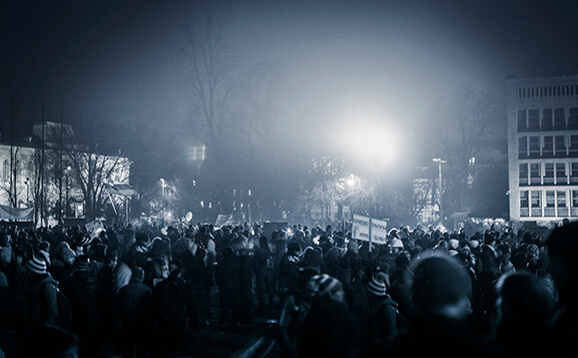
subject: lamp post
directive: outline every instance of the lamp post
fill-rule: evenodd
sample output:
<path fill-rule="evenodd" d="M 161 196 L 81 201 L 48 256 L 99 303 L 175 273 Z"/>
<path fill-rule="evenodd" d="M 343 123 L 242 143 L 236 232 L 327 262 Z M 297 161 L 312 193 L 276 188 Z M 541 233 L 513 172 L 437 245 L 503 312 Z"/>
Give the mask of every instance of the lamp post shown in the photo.
<path fill-rule="evenodd" d="M 160 180 L 161 184 L 161 202 L 162 210 L 161 221 L 161 225 L 164 223 L 165 219 L 165 209 L 166 211 L 165 205 L 166 207 L 165 200 L 165 188 L 166 186 L 165 179 L 161 178 Z"/>
<path fill-rule="evenodd" d="M 26 191 L 26 203 L 27 207 L 30 207 L 30 201 L 29 196 L 30 192 L 29 187 L 30 183 L 30 179 L 28 177 L 25 179 Z"/>
<path fill-rule="evenodd" d="M 68 166 L 65 170 L 65 204 L 64 215 L 64 219 L 68 219 L 69 199 L 69 173 L 72 167 Z"/>
<path fill-rule="evenodd" d="M 442 164 L 444 164 L 448 162 L 439 158 L 433 158 L 432 161 L 438 163 L 438 173 L 439 179 L 438 177 L 439 185 L 439 206 L 440 224 L 443 224 L 443 200 L 443 191 L 442 170 Z"/>

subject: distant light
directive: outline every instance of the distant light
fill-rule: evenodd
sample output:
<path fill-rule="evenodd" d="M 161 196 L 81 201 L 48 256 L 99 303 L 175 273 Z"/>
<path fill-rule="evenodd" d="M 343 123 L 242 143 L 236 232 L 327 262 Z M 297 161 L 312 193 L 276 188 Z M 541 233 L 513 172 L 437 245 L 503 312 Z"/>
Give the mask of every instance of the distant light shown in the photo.
<path fill-rule="evenodd" d="M 202 206 L 204 209 L 204 201 L 200 201 L 201 208 Z"/>

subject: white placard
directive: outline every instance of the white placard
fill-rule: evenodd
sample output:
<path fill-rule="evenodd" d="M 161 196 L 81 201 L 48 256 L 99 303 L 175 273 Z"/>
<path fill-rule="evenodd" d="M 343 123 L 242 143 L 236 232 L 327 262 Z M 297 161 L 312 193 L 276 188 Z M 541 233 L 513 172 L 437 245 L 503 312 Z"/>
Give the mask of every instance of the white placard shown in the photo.
<path fill-rule="evenodd" d="M 369 241 L 369 230 L 370 218 L 368 217 L 357 215 L 353 215 L 352 232 L 352 238 L 358 240 Z"/>

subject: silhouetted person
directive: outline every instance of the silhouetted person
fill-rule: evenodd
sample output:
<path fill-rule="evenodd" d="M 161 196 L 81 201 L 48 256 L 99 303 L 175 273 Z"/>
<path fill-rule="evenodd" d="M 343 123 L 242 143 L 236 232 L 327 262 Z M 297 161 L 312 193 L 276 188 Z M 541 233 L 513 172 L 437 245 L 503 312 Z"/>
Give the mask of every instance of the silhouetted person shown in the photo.
<path fill-rule="evenodd" d="M 574 357 L 578 356 L 578 222 L 573 222 L 557 228 L 553 230 L 546 241 L 548 265 L 548 271 L 552 277 L 559 297 L 557 311 L 554 322 L 553 333 L 553 344 L 555 355 L 561 357 Z"/>

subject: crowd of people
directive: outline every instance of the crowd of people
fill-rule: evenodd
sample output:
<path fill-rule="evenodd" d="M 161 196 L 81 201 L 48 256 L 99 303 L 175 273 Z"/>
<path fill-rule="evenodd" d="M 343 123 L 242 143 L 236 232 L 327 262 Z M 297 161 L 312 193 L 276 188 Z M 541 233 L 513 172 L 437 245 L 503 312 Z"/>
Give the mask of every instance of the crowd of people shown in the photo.
<path fill-rule="evenodd" d="M 111 226 L 89 231 L 86 226 L 25 229 L 9 227 L 0 231 L 0 357 L 95 357 L 107 347 L 122 357 L 194 356 L 199 340 L 198 331 L 211 325 L 222 327 L 243 327 L 259 316 L 277 320 L 279 354 L 284 357 L 335 357 L 414 356 L 439 353 L 448 356 L 578 356 L 578 246 L 578 223 L 566 223 L 545 235 L 519 230 L 486 230 L 467 236 L 464 230 L 455 231 L 405 226 L 389 230 L 387 245 L 374 245 L 351 238 L 351 231 L 297 225 L 265 234 L 262 224 L 222 226 L 181 224 L 160 229 L 153 226 Z M 218 300 L 210 293 L 218 290 Z"/>

